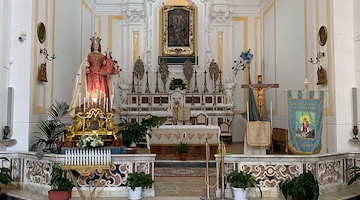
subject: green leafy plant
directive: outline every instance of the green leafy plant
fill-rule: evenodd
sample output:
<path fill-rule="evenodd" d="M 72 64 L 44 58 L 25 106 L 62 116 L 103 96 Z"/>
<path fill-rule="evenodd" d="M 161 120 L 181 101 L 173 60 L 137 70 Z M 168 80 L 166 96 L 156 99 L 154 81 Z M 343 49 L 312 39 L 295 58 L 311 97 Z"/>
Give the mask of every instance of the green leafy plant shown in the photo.
<path fill-rule="evenodd" d="M 142 140 L 144 136 L 149 135 L 149 137 L 151 137 L 151 133 L 150 132 L 152 129 L 161 125 L 161 118 L 156 116 L 152 116 L 151 118 L 145 119 L 140 123 L 136 122 L 124 122 L 119 124 L 120 128 L 121 127 L 118 133 L 119 134 L 120 134 L 122 139 L 126 146 L 130 146 L 131 142 L 135 142 L 137 144 Z"/>
<path fill-rule="evenodd" d="M 255 180 L 255 179 L 251 174 L 250 172 L 246 171 L 232 171 L 226 178 L 226 180 L 232 187 L 245 189 L 249 187 L 257 187 L 259 190 L 262 198 L 262 191 L 259 185 L 259 181 Z"/>
<path fill-rule="evenodd" d="M 12 179 L 10 173 L 10 169 L 6 167 L 1 167 L 0 170 L 0 183 L 7 185 Z M 3 159 L 9 161 L 9 159 L 5 157 L 0 157 L 0 159 Z"/>
<path fill-rule="evenodd" d="M 155 182 L 154 181 L 152 178 L 151 174 L 146 174 L 143 172 L 132 172 L 134 173 L 129 173 L 128 176 L 126 185 L 129 187 L 133 190 L 135 190 L 136 187 L 140 187 L 144 188 L 153 185 L 151 184 Z"/>
<path fill-rule="evenodd" d="M 179 146 L 177 148 L 177 152 L 180 153 L 187 153 L 188 151 L 188 147 L 187 143 L 184 143 L 180 142 Z"/>
<path fill-rule="evenodd" d="M 285 198 L 292 197 L 292 199 L 311 200 L 317 200 L 319 196 L 319 185 L 318 181 L 314 178 L 313 174 L 309 171 L 303 173 L 298 176 L 291 179 L 288 179 L 284 181 L 281 181 L 279 185 L 281 191 Z"/>
<path fill-rule="evenodd" d="M 350 172 L 354 175 L 353 176 L 348 182 L 348 186 L 349 185 L 356 181 L 360 178 L 360 167 L 356 166 L 353 167 L 348 170 L 353 170 Z"/>
<path fill-rule="evenodd" d="M 176 90 L 174 89 L 178 88 L 182 90 L 186 89 L 186 85 L 183 81 L 182 79 L 177 78 L 173 78 L 170 83 L 169 88 L 171 90 Z"/>
<path fill-rule="evenodd" d="M 46 151 L 55 152 L 56 151 L 54 143 L 60 135 L 64 133 L 66 130 L 66 126 L 62 121 L 62 120 L 67 113 L 67 111 L 69 107 L 65 102 L 61 102 L 55 101 L 55 102 L 48 110 L 49 120 L 45 120 L 41 121 L 38 127 L 40 130 L 40 132 L 34 132 L 35 136 L 35 140 L 32 143 L 30 150 L 43 149 L 41 150 Z"/>
<path fill-rule="evenodd" d="M 72 189 L 74 186 L 74 185 L 70 180 L 65 177 L 64 176 L 64 170 L 59 166 L 61 165 L 54 165 L 52 168 L 51 176 L 50 185 L 53 186 L 55 190 L 64 191 Z"/>

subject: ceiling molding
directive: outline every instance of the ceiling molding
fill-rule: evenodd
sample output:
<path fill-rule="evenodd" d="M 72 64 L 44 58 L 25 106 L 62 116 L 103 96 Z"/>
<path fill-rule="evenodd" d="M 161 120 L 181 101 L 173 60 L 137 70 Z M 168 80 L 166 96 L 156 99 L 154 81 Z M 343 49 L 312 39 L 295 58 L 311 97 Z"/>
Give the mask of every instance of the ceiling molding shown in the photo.
<path fill-rule="evenodd" d="M 213 0 L 212 3 L 213 10 L 228 10 L 234 13 L 250 13 L 261 14 L 266 8 L 273 0 L 228 0 L 224 2 L 224 0 Z M 118 14 L 124 12 L 129 9 L 142 9 L 144 4 L 148 1 L 156 2 L 154 0 L 85 0 L 88 4 L 93 10 L 95 14 L 101 13 Z"/>
<path fill-rule="evenodd" d="M 265 12 L 264 11 L 268 6 L 269 5 L 275 0 L 261 0 L 260 4 L 259 5 L 259 12 L 261 13 Z"/>

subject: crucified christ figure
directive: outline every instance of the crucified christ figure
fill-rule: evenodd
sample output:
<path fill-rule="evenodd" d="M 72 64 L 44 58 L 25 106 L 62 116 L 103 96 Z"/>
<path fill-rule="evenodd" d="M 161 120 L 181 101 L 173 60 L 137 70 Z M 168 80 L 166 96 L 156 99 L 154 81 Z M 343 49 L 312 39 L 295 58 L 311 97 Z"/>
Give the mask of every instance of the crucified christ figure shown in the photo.
<path fill-rule="evenodd" d="M 243 83 L 242 88 L 250 88 L 254 90 L 257 90 L 258 94 L 257 99 L 258 106 L 258 111 L 260 120 L 262 120 L 263 114 L 263 108 L 265 101 L 264 95 L 264 91 L 271 88 L 278 88 L 279 86 L 279 84 L 262 84 L 262 76 L 260 75 L 258 75 L 258 84 L 244 84 Z"/>

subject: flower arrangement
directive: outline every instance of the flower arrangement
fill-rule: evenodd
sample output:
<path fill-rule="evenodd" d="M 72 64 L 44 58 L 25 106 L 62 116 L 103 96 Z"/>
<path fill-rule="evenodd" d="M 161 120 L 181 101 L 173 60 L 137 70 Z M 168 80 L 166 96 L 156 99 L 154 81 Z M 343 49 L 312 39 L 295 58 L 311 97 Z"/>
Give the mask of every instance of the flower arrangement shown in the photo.
<path fill-rule="evenodd" d="M 181 90 L 187 89 L 186 88 L 186 84 L 184 83 L 182 79 L 178 78 L 173 78 L 170 83 L 169 89 L 172 90 L 176 90 L 174 89 L 179 88 Z"/>
<path fill-rule="evenodd" d="M 77 143 L 77 147 L 82 148 L 96 148 L 101 147 L 105 144 L 104 143 L 98 135 L 82 135 L 79 139 Z"/>

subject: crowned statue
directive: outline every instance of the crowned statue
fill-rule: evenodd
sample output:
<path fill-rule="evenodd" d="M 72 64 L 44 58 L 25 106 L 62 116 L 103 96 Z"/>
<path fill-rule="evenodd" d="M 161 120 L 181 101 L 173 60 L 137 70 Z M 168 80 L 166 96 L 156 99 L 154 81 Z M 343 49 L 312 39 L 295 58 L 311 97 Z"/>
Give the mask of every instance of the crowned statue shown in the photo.
<path fill-rule="evenodd" d="M 105 51 L 106 55 L 101 53 L 101 45 L 100 43 L 101 39 L 96 34 L 90 38 L 91 42 L 91 52 L 87 54 L 85 58 L 81 63 L 76 76 L 73 93 L 72 96 L 72 100 L 69 108 L 69 112 L 73 117 L 75 114 L 75 108 L 81 105 L 81 102 L 85 103 L 90 101 L 92 103 L 102 102 L 104 104 L 113 105 L 114 95 L 114 84 L 112 75 L 118 74 L 118 70 L 114 67 L 114 61 L 111 56 L 111 51 Z"/>

